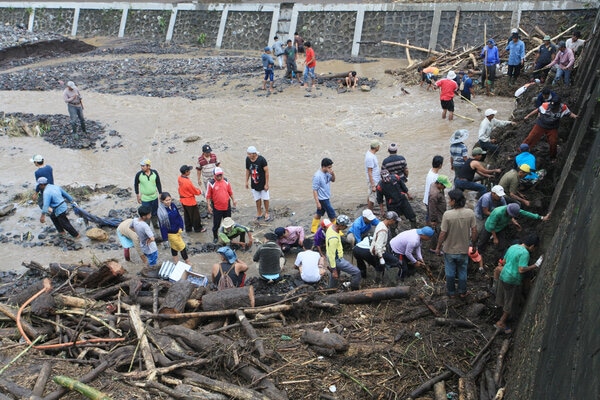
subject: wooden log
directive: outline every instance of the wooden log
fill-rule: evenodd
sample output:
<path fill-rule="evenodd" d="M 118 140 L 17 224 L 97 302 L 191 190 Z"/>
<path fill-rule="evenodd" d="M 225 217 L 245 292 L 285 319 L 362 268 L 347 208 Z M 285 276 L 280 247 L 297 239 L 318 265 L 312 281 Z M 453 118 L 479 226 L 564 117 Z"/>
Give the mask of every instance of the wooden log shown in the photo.
<path fill-rule="evenodd" d="M 261 360 L 266 358 L 266 353 L 264 347 L 263 341 L 257 334 L 254 328 L 247 319 L 243 311 L 241 310 L 237 310 L 236 315 L 237 318 L 246 333 L 254 343 L 254 347 L 258 354 Z"/>
<path fill-rule="evenodd" d="M 89 265 L 76 265 L 70 264 L 50 263 L 49 266 L 50 273 L 53 277 L 64 278 L 68 278 L 75 274 L 77 279 L 81 279 L 82 280 L 86 278 L 96 270 L 96 268 L 94 268 Z"/>
<path fill-rule="evenodd" d="M 136 332 L 138 338 L 140 347 L 144 361 L 145 366 L 147 370 L 154 371 L 148 378 L 148 380 L 153 380 L 155 377 L 155 372 L 156 368 L 154 360 L 150 346 L 145 331 L 146 329 L 140 318 L 140 309 L 137 305 L 131 307 L 129 311 L 130 320 Z"/>
<path fill-rule="evenodd" d="M 345 338 L 338 334 L 330 332 L 331 333 L 324 333 L 320 331 L 310 330 L 305 330 L 300 339 L 304 343 L 306 343 L 317 346 L 334 349 L 337 352 L 345 352 L 349 347 L 349 343 Z"/>
<path fill-rule="evenodd" d="M 442 380 L 434 384 L 434 394 L 435 400 L 447 400 L 446 390 L 445 385 L 445 381 Z"/>
<path fill-rule="evenodd" d="M 497 387 L 501 386 L 502 373 L 504 358 L 508 350 L 511 342 L 507 339 L 505 339 L 502 344 L 500 351 L 497 357 L 496 367 L 494 373 L 494 381 Z"/>
<path fill-rule="evenodd" d="M 115 260 L 111 259 L 104 262 L 100 265 L 98 269 L 94 271 L 85 278 L 81 284 L 81 286 L 88 288 L 94 288 L 106 286 L 109 283 L 117 281 L 120 277 L 124 275 L 125 271 L 123 267 Z"/>
<path fill-rule="evenodd" d="M 62 308 L 71 307 L 86 309 L 92 308 L 95 306 L 102 306 L 104 303 L 94 301 L 86 298 L 82 298 L 78 297 L 65 295 L 61 294 L 57 294 L 53 297 L 57 305 Z"/>
<path fill-rule="evenodd" d="M 453 375 L 453 371 L 446 371 L 438 375 L 425 382 L 418 387 L 409 394 L 409 398 L 415 399 L 431 389 L 437 382 L 445 380 L 449 378 Z"/>
<path fill-rule="evenodd" d="M 187 280 L 183 280 L 174 283 L 169 289 L 165 297 L 165 299 L 159 311 L 160 314 L 174 314 L 182 312 L 185 308 L 186 303 L 195 288 L 194 284 Z"/>
<path fill-rule="evenodd" d="M 209 352 L 213 350 L 215 346 L 215 341 L 203 334 L 197 331 L 189 329 L 179 325 L 171 325 L 161 328 L 160 333 L 173 337 L 179 338 L 187 345 L 193 349 L 201 353 Z"/>
<path fill-rule="evenodd" d="M 183 369 L 176 372 L 184 377 L 184 382 L 197 385 L 204 388 L 217 392 L 225 394 L 235 399 L 250 400 L 270 400 L 270 398 L 254 390 L 241 387 L 228 382 L 215 380 L 192 371 Z"/>
<path fill-rule="evenodd" d="M 486 385 L 490 400 L 492 399 L 495 394 L 497 390 L 497 387 L 494 380 L 493 373 L 488 369 L 486 369 L 484 373 L 485 381 L 486 381 Z"/>
<path fill-rule="evenodd" d="M 83 383 L 89 383 L 96 379 L 96 378 L 110 366 L 109 361 L 103 361 L 96 367 L 91 371 L 80 378 L 79 381 Z M 45 396 L 42 400 L 58 400 L 68 392 L 68 389 L 62 387 Z"/>
<path fill-rule="evenodd" d="M 459 400 L 476 400 L 478 399 L 476 387 L 474 380 L 470 378 L 466 377 L 460 377 L 458 386 L 459 390 Z"/>
<path fill-rule="evenodd" d="M 420 51 L 436 55 L 443 55 L 444 53 L 433 50 L 420 47 L 412 45 L 408 45 L 404 43 L 393 42 L 391 41 L 384 41 L 386 40 L 379 42 L 383 44 L 384 44 L 400 46 L 403 47 Z"/>
<path fill-rule="evenodd" d="M 407 59 L 409 67 L 413 64 L 413 61 L 410 54 L 410 49 L 409 47 L 405 47 L 405 52 Z M 409 41 L 407 38 L 406 43 L 407 46 L 410 45 Z"/>
<path fill-rule="evenodd" d="M 378 301 L 410 297 L 410 286 L 398 286 L 396 287 L 377 288 L 360 290 L 349 292 L 341 292 L 326 296 L 322 300 L 322 302 L 331 302 L 330 300 L 336 301 L 341 304 L 363 304 Z"/>
<path fill-rule="evenodd" d="M 452 36 L 451 39 L 451 43 L 450 50 L 454 52 L 455 41 L 459 24 L 461 7 L 459 5 L 456 10 L 454 23 Z"/>
<path fill-rule="evenodd" d="M 478 62 L 474 54 L 470 53 L 469 56 L 470 60 L 471 59 L 473 66 L 474 69 L 478 68 Z"/>
<path fill-rule="evenodd" d="M 254 307 L 255 302 L 254 299 L 254 290 L 252 286 L 247 286 L 239 288 L 233 288 L 221 291 L 217 291 L 207 294 L 202 297 L 202 309 L 206 311 L 222 310 L 235 309 L 247 307 Z"/>
<path fill-rule="evenodd" d="M 551 38 L 552 43 L 553 42 L 567 33 L 577 27 L 578 24 L 575 24 L 560 33 L 557 35 Z"/>
<path fill-rule="evenodd" d="M 541 28 L 540 29 L 538 25 L 534 26 L 534 30 L 539 33 L 542 37 L 547 36 L 547 35 Z"/>
<path fill-rule="evenodd" d="M 435 318 L 435 324 L 441 326 L 448 326 L 466 328 L 474 328 L 477 326 L 469 321 L 456 319 L 442 318 Z"/>
<path fill-rule="evenodd" d="M 31 284 L 15 295 L 10 297 L 7 301 L 7 304 L 11 305 L 15 305 L 19 306 L 23 304 L 42 289 L 44 286 L 44 281 L 45 280 L 41 279 Z"/>
<path fill-rule="evenodd" d="M 496 329 L 494 333 L 483 348 L 480 351 L 470 364 L 473 365 L 477 363 L 482 355 L 484 354 L 491 345 L 496 337 L 497 337 L 501 329 Z"/>
<path fill-rule="evenodd" d="M 90 299 L 98 300 L 106 298 L 115 295 L 122 289 L 129 286 L 133 282 L 140 282 L 138 278 L 134 278 L 129 280 L 123 281 L 106 288 L 87 294 Z"/>
<path fill-rule="evenodd" d="M 31 338 L 37 338 L 41 333 L 37 330 L 27 322 L 21 319 L 20 323 L 27 336 Z M 17 309 L 13 310 L 10 306 L 0 303 L 0 311 L 5 315 L 14 321 L 16 320 Z"/>
<path fill-rule="evenodd" d="M 40 371 L 32 392 L 32 396 L 36 396 L 39 397 L 43 396 L 43 393 L 47 382 L 51 372 L 52 372 L 52 364 L 49 362 L 44 362 Z"/>
<path fill-rule="evenodd" d="M 56 310 L 56 303 L 53 297 L 50 293 L 43 293 L 34 300 L 30 305 L 32 314 L 43 318 L 47 318 L 49 316 L 54 314 Z"/>
<path fill-rule="evenodd" d="M 28 389 L 21 386 L 7 379 L 0 377 L 0 389 L 5 393 L 9 393 L 18 398 L 22 399 L 30 397 L 32 392 Z"/>

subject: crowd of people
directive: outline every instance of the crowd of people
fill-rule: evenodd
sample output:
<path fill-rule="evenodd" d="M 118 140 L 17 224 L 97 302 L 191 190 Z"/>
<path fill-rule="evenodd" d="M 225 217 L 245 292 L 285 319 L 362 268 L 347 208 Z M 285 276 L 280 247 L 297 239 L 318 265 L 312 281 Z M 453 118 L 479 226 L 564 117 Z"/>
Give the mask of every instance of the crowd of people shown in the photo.
<path fill-rule="evenodd" d="M 536 107 L 525 119 L 538 115 L 535 124 L 519 148 L 514 167 L 500 176 L 501 169 L 484 164 L 485 156 L 496 156 L 501 146 L 492 136 L 494 130 L 517 122 L 496 119 L 497 110 L 487 109 L 479 127 L 477 144 L 469 151 L 465 143 L 470 133 L 465 129 L 456 130 L 450 137 L 449 156 L 454 179 L 439 173 L 444 163 L 443 155 L 434 156 L 424 186 L 425 218 L 419 221 L 411 203 L 414 199 L 407 186 L 409 170 L 406 158 L 399 154 L 399 145 L 391 142 L 387 147 L 388 155 L 380 162 L 377 155 L 383 145 L 379 140 L 371 141 L 363 159 L 367 190 L 366 207 L 356 219 L 337 213 L 331 201 L 331 186 L 336 180 L 333 160 L 325 156 L 311 179 L 315 212 L 308 233 L 303 226 L 282 226 L 266 233 L 261 241 L 252 236 L 253 229 L 233 221 L 232 210 L 237 204 L 233 189 L 210 145 L 204 144 L 196 166 L 182 165 L 177 182 L 180 209 L 175 202 L 177 197 L 163 190 L 160 176 L 146 157 L 140 161 L 140 170 L 134 175 L 134 190 L 139 207 L 137 217 L 124 220 L 116 231 L 127 261 L 132 260 L 130 248 L 135 248 L 145 266 L 142 275 L 158 277 L 159 250 L 156 242 L 164 242 L 170 250 L 173 262 L 190 262 L 182 232 L 206 232 L 199 210 L 198 197 L 203 196 L 212 225 L 212 237 L 220 259 L 212 268 L 212 282 L 221 289 L 244 286 L 249 266 L 235 254 L 238 249 L 250 250 L 260 241 L 252 256 L 258 267 L 258 276 L 268 282 L 276 282 L 281 279 L 287 255 L 295 254 L 294 266 L 305 283 L 316 283 L 327 277 L 329 287 L 337 287 L 341 272 L 349 275 L 348 290 L 358 290 L 372 266 L 380 280 L 386 270 L 397 268 L 398 281 L 402 281 L 419 269 L 428 270 L 422 251 L 423 243 L 430 242 L 427 252 L 444 257 L 447 296 L 468 297 L 467 268 L 469 260 L 483 268 L 483 253 L 491 245 L 494 260 L 502 260 L 495 272 L 499 303 L 505 311 L 496 327 L 510 332 L 506 324 L 523 278 L 542 263 L 529 265 L 529 254 L 540 243 L 535 233 L 521 239 L 509 234 L 509 224 L 521 231 L 520 217 L 546 222 L 550 217 L 524 210 L 532 206 L 525 192 L 544 178 L 544 171 L 536 169 L 536 157 L 531 151 L 543 136 L 547 137 L 551 158 L 556 159 L 559 121 L 566 116 L 577 118 L 552 90 L 545 88 L 536 98 Z M 41 210 L 41 223 L 49 216 L 60 234 L 68 233 L 77 239 L 80 235 L 67 218 L 68 205 L 77 206 L 73 198 L 61 187 L 54 185 L 53 171 L 40 154 L 31 159 L 37 168 L 35 198 Z M 256 205 L 256 223 L 274 220 L 270 207 L 268 162 L 254 145 L 246 149 L 245 170 L 245 188 L 250 189 Z M 474 93 L 473 71 L 457 74 L 451 70 L 444 79 L 436 80 L 437 67 L 421 71 L 424 84 L 441 89 L 442 118 L 453 119 L 455 93 L 469 100 Z M 559 66 L 554 83 L 563 78 L 569 84 L 574 53 L 582 44 L 577 31 L 568 44 L 560 42 L 556 50 L 546 37 L 536 55 L 536 75 L 554 65 Z M 285 45 L 275 37 L 273 48 L 280 68 L 286 65 L 290 79 L 296 78 L 296 54 L 306 53 L 304 82 L 314 84 L 315 55 L 310 43 L 297 35 Z M 68 82 L 63 95 L 71 117 L 72 133 L 76 134 L 78 118 L 85 133 L 82 97 L 74 82 Z M 499 55 L 494 39 L 490 39 L 481 53 L 485 65 L 482 78 L 483 87 L 492 92 Z M 526 49 L 516 33 L 506 47 L 509 54 L 509 84 L 521 74 Z M 264 89 L 269 81 L 272 89 L 274 61 L 267 46 L 262 57 L 265 66 Z M 467 207 L 467 191 L 475 192 L 477 201 L 473 210 Z M 346 79 L 347 86 L 356 86 L 356 75 L 350 73 Z M 197 180 L 193 182 L 191 172 L 195 167 Z"/>

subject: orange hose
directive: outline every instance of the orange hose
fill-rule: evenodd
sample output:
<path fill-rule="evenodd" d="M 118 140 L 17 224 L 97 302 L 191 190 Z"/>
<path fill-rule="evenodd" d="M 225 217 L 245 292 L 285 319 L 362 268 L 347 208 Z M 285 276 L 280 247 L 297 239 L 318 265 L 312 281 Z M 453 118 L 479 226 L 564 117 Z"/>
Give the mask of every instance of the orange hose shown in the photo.
<path fill-rule="evenodd" d="M 31 346 L 32 342 L 27 336 L 20 322 L 21 315 L 24 309 L 33 301 L 41 295 L 52 290 L 49 280 L 45 279 L 43 288 L 24 303 L 19 309 L 16 316 L 16 322 L 18 330 L 28 344 Z M 90 343 L 113 342 L 120 342 L 125 340 L 125 338 L 98 338 L 96 339 L 82 340 L 74 342 L 60 343 L 56 344 L 32 346 L 35 349 L 39 350 L 54 349 L 71 346 Z"/>

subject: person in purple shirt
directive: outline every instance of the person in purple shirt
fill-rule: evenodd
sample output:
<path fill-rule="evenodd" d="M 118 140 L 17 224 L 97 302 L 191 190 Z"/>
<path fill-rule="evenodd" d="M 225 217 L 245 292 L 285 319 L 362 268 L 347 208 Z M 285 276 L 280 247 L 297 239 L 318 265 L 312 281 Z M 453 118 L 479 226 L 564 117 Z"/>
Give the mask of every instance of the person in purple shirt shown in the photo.
<path fill-rule="evenodd" d="M 422 255 L 421 248 L 421 241 L 426 240 L 424 241 L 430 240 L 434 234 L 434 230 L 430 226 L 426 226 L 420 229 L 412 229 L 400 233 L 390 240 L 390 246 L 393 253 L 399 257 L 400 263 L 400 269 L 397 277 L 402 281 L 413 272 L 415 267 L 424 267 L 425 265 Z M 409 270 L 409 262 L 413 266 Z"/>
<path fill-rule="evenodd" d="M 277 243 L 281 248 L 284 253 L 286 253 L 290 251 L 292 247 L 302 248 L 305 234 L 303 226 L 290 226 L 286 227 L 280 227 L 276 228 L 274 232 L 277 237 Z"/>

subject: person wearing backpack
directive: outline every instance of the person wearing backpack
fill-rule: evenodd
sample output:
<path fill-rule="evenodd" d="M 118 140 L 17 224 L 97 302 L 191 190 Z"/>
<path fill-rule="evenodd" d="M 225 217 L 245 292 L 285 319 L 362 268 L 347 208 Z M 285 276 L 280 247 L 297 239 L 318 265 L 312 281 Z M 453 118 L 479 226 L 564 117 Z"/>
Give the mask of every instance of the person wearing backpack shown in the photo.
<path fill-rule="evenodd" d="M 221 258 L 221 262 L 213 264 L 212 271 L 212 280 L 219 290 L 223 290 L 238 287 L 242 287 L 245 285 L 246 271 L 249 269 L 246 263 L 238 259 L 236 253 L 229 247 L 226 246 L 218 248 L 217 252 Z"/>

